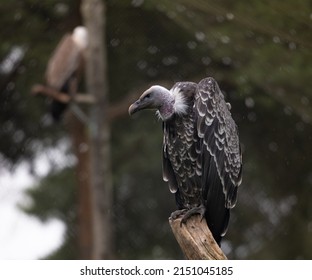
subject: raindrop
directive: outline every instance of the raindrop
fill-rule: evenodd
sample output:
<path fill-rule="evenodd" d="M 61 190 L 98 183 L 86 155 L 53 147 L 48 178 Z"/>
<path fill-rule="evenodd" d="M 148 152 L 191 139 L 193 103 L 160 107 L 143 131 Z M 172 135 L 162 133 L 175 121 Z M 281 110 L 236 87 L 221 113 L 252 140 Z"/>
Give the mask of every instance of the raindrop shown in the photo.
<path fill-rule="evenodd" d="M 296 43 L 292 42 L 291 41 L 288 45 L 289 49 L 291 50 L 295 50 L 296 48 Z"/>
<path fill-rule="evenodd" d="M 13 140 L 15 143 L 19 143 L 23 141 L 25 137 L 25 133 L 21 130 L 17 130 L 13 135 Z"/>
<path fill-rule="evenodd" d="M 303 96 L 302 98 L 301 96 L 301 102 L 302 104 L 307 106 L 308 104 L 309 106 L 309 99 L 307 97 Z"/>
<path fill-rule="evenodd" d="M 291 35 L 296 35 L 297 33 L 295 29 L 290 29 L 289 32 Z"/>
<path fill-rule="evenodd" d="M 270 142 L 269 145 L 269 150 L 273 152 L 277 152 L 278 148 L 278 144 L 275 142 Z"/>
<path fill-rule="evenodd" d="M 281 42 L 279 37 L 278 36 L 274 36 L 272 39 L 274 43 L 280 43 Z"/>
<path fill-rule="evenodd" d="M 230 65 L 232 61 L 233 60 L 229 57 L 223 57 L 222 59 L 222 63 L 225 65 Z"/>
<path fill-rule="evenodd" d="M 141 6 L 144 2 L 144 0 L 132 0 L 131 5 L 135 7 L 137 7 Z"/>
<path fill-rule="evenodd" d="M 137 66 L 140 70 L 144 70 L 147 66 L 148 65 L 146 61 L 145 60 L 141 60 L 137 62 Z"/>
<path fill-rule="evenodd" d="M 68 5 L 63 3 L 58 3 L 54 6 L 54 10 L 57 15 L 62 16 L 66 15 L 68 13 L 69 9 Z"/>
<path fill-rule="evenodd" d="M 187 44 L 188 48 L 191 49 L 195 49 L 197 47 L 197 43 L 194 41 L 189 41 Z"/>
<path fill-rule="evenodd" d="M 170 19 L 172 19 L 176 18 L 177 14 L 175 12 L 171 11 L 169 11 L 168 14 L 167 14 Z"/>
<path fill-rule="evenodd" d="M 151 45 L 147 48 L 147 51 L 151 54 L 156 54 L 159 50 L 157 46 Z"/>
<path fill-rule="evenodd" d="M 295 126 L 297 131 L 303 132 L 304 130 L 304 123 L 303 122 L 299 122 L 295 124 L 297 125 Z"/>
<path fill-rule="evenodd" d="M 197 32 L 196 31 L 195 36 L 197 40 L 202 42 L 203 41 L 204 41 L 206 36 L 205 35 L 203 32 Z"/>
<path fill-rule="evenodd" d="M 234 14 L 230 13 L 228 13 L 227 12 L 226 17 L 228 20 L 233 20 L 234 18 Z"/>
<path fill-rule="evenodd" d="M 174 56 L 169 56 L 167 57 L 166 57 L 162 59 L 162 63 L 167 66 L 176 64 L 178 62 L 178 58 Z"/>
<path fill-rule="evenodd" d="M 111 39 L 110 44 L 112 47 L 116 47 L 120 44 L 120 40 L 116 38 L 112 38 L 114 39 Z"/>
<path fill-rule="evenodd" d="M 22 14 L 19 12 L 18 12 L 14 14 L 14 20 L 17 21 L 21 20 L 22 18 Z"/>
<path fill-rule="evenodd" d="M 10 91 L 14 90 L 15 86 L 15 83 L 11 82 L 9 82 L 6 87 L 6 90 L 9 91 Z"/>
<path fill-rule="evenodd" d="M 247 108 L 253 108 L 255 106 L 255 102 L 253 98 L 251 97 L 247 97 L 245 100 L 245 104 Z"/>
<path fill-rule="evenodd" d="M 211 62 L 212 61 L 210 57 L 202 57 L 202 59 L 201 60 L 204 65 L 209 65 Z"/>
<path fill-rule="evenodd" d="M 262 36 L 258 36 L 256 39 L 257 44 L 261 44 L 260 45 L 264 43 L 264 38 Z"/>
<path fill-rule="evenodd" d="M 247 116 L 248 120 L 252 122 L 256 122 L 257 120 L 257 116 L 255 112 L 250 112 Z"/>
<path fill-rule="evenodd" d="M 147 72 L 148 76 L 153 77 L 155 77 L 158 73 L 158 71 L 154 68 L 149 68 Z"/>
<path fill-rule="evenodd" d="M 222 38 L 220 39 L 222 43 L 226 44 L 230 43 L 230 37 L 225 35 L 220 37 Z"/>
<path fill-rule="evenodd" d="M 79 151 L 80 153 L 84 153 L 88 151 L 89 149 L 89 145 L 85 143 L 80 143 L 79 147 Z"/>
<path fill-rule="evenodd" d="M 292 115 L 293 111 L 293 110 L 290 106 L 286 106 L 285 108 L 284 106 L 284 113 L 287 115 Z"/>

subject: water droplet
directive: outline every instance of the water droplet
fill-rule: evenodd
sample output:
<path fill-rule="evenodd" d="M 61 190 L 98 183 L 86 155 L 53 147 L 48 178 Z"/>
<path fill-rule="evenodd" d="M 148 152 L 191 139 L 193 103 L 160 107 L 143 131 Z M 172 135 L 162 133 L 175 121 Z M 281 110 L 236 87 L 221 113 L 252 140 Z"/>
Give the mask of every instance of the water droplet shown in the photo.
<path fill-rule="evenodd" d="M 148 65 L 146 61 L 145 60 L 141 60 L 137 62 L 137 66 L 140 70 L 144 70 L 147 66 Z"/>
<path fill-rule="evenodd" d="M 284 106 L 284 113 L 287 115 L 292 115 L 293 111 L 293 110 L 290 106 L 286 106 L 285 108 Z"/>
<path fill-rule="evenodd" d="M 223 37 L 222 35 L 220 39 L 222 43 L 226 44 L 230 43 L 230 37 L 225 35 Z"/>
<path fill-rule="evenodd" d="M 176 64 L 178 62 L 178 58 L 174 56 L 167 56 L 169 57 L 165 57 L 162 59 L 162 63 L 167 66 Z"/>
<path fill-rule="evenodd" d="M 159 51 L 158 47 L 154 45 L 150 45 L 147 49 L 147 51 L 151 54 L 155 54 Z"/>
<path fill-rule="evenodd" d="M 280 43 L 281 42 L 279 37 L 278 36 L 274 36 L 272 39 L 274 43 Z"/>
<path fill-rule="evenodd" d="M 255 112 L 251 112 L 249 113 L 248 113 L 247 117 L 249 121 L 254 122 L 256 122 L 257 118 L 257 116 Z"/>
<path fill-rule="evenodd" d="M 278 148 L 278 144 L 275 142 L 270 142 L 269 145 L 269 150 L 273 152 L 277 152 Z"/>
<path fill-rule="evenodd" d="M 306 96 L 302 96 L 304 97 L 301 97 L 301 103 L 304 105 L 309 105 L 309 100 Z"/>
<path fill-rule="evenodd" d="M 225 65 L 230 65 L 232 63 L 232 59 L 229 57 L 223 57 L 222 59 L 222 63 Z"/>
<path fill-rule="evenodd" d="M 197 32 L 196 31 L 195 36 L 197 40 L 202 42 L 203 41 L 204 41 L 206 36 L 205 35 L 203 32 Z"/>
<path fill-rule="evenodd" d="M 288 45 L 289 49 L 291 50 L 295 50 L 296 48 L 296 43 L 292 42 L 291 41 Z"/>
<path fill-rule="evenodd" d="M 230 13 L 228 13 L 227 12 L 226 17 L 228 20 L 233 20 L 234 18 L 234 14 Z"/>
<path fill-rule="evenodd" d="M 110 43 L 112 47 L 116 47 L 120 44 L 120 40 L 116 38 L 112 38 L 114 39 L 111 39 Z"/>
<path fill-rule="evenodd" d="M 202 59 L 201 60 L 204 65 L 209 65 L 211 62 L 211 58 L 209 57 L 202 57 Z"/>
<path fill-rule="evenodd" d="M 247 97 L 245 100 L 245 104 L 247 108 L 253 108 L 255 106 L 255 102 L 253 98 L 251 97 Z"/>
<path fill-rule="evenodd" d="M 195 49 L 197 47 L 197 43 L 194 41 L 190 41 L 187 43 L 187 47 L 190 49 Z"/>
<path fill-rule="evenodd" d="M 137 7 L 141 6 L 144 2 L 144 0 L 132 0 L 131 5 L 135 7 Z"/>

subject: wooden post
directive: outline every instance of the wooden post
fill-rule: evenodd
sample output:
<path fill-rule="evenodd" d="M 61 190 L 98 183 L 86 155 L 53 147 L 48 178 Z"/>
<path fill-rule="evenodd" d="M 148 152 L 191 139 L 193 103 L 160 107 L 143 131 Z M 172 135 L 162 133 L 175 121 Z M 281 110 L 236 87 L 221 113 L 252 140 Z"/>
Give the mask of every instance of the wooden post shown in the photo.
<path fill-rule="evenodd" d="M 189 218 L 185 224 L 181 224 L 181 218 L 173 220 L 170 217 L 169 222 L 170 226 L 177 241 L 186 258 L 190 260 L 223 260 L 227 259 L 221 249 L 215 241 L 204 218 L 201 222 L 201 219 L 199 215 L 194 215 Z"/>
<path fill-rule="evenodd" d="M 73 151 L 77 158 L 77 164 L 75 173 L 78 190 L 77 212 L 78 218 L 78 243 L 79 259 L 90 259 L 92 255 L 92 247 L 93 242 L 92 225 L 93 220 L 91 198 L 91 184 L 90 179 L 91 175 L 90 153 L 90 143 L 86 125 L 79 120 L 74 114 L 70 113 L 66 117 L 66 122 L 72 141 Z"/>
<path fill-rule="evenodd" d="M 113 201 L 112 176 L 111 166 L 110 129 L 109 115 L 107 62 L 105 38 L 105 28 L 106 10 L 105 1 L 99 0 L 83 0 L 81 7 L 85 25 L 88 31 L 88 44 L 86 62 L 86 70 L 87 92 L 95 97 L 95 102 L 90 109 L 90 134 L 92 169 L 92 193 L 94 217 L 93 226 L 93 232 L 94 236 L 93 243 L 93 250 L 92 259 L 111 259 L 115 258 L 114 245 Z"/>

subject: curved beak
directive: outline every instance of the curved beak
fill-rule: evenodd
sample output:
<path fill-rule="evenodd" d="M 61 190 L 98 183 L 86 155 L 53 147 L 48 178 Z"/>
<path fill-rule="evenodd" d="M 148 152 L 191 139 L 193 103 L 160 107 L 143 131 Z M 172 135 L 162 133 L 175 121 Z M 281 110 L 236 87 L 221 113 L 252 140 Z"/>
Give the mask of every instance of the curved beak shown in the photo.
<path fill-rule="evenodd" d="M 151 105 L 149 101 L 147 101 L 143 98 L 140 98 L 131 105 L 130 106 L 128 110 L 130 116 L 131 116 L 137 112 L 141 110 L 150 108 Z"/>
<path fill-rule="evenodd" d="M 135 113 L 141 109 L 140 106 L 140 100 L 135 101 L 133 104 L 131 104 L 128 110 L 129 115 L 131 116 Z"/>

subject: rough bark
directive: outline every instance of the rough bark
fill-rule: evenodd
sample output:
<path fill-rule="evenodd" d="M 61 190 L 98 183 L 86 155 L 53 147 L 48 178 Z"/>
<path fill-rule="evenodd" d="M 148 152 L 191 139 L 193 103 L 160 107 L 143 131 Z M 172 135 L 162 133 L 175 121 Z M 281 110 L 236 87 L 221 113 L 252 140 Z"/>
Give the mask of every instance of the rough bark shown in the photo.
<path fill-rule="evenodd" d="M 74 153 L 77 158 L 77 162 L 75 174 L 78 189 L 77 212 L 78 219 L 77 230 L 78 233 L 77 240 L 79 255 L 79 259 L 90 259 L 92 252 L 92 241 L 93 237 L 92 230 L 92 223 L 93 219 L 92 216 L 91 193 L 91 178 L 90 148 L 89 137 L 86 125 L 77 118 L 74 114 L 67 114 L 66 122 L 72 140 L 72 144 Z"/>
<path fill-rule="evenodd" d="M 169 223 L 176 239 L 178 243 L 186 258 L 190 260 L 223 260 L 227 259 L 221 249 L 215 241 L 204 218 L 202 221 L 199 215 L 195 215 L 190 217 L 185 224 L 181 224 L 181 218 L 175 219 L 169 219 Z"/>
<path fill-rule="evenodd" d="M 105 21 L 106 17 L 105 12 L 105 2 L 100 0 L 84 0 L 82 3 L 82 14 L 84 19 L 84 23 L 88 30 L 89 38 L 89 44 L 87 50 L 86 69 L 87 91 L 95 98 L 95 102 L 90 111 L 90 130 L 92 169 L 92 183 L 94 215 L 93 230 L 94 238 L 92 259 L 110 259 L 115 258 L 114 245 L 114 228 L 112 211 L 113 201 L 112 176 L 111 168 L 110 125 L 108 111 L 109 106 L 108 101 L 108 88 L 107 63 L 105 37 Z"/>

